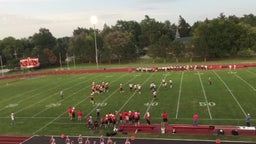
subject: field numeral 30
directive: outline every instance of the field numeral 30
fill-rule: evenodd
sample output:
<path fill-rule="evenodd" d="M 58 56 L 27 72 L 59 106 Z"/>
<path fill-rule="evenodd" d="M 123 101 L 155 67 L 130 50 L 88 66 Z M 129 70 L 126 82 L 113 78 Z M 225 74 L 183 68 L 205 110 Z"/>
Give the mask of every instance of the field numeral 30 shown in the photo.
<path fill-rule="evenodd" d="M 205 102 L 199 102 L 199 105 L 203 107 L 204 106 L 215 106 L 217 104 L 214 102 L 207 102 L 209 103 Z"/>

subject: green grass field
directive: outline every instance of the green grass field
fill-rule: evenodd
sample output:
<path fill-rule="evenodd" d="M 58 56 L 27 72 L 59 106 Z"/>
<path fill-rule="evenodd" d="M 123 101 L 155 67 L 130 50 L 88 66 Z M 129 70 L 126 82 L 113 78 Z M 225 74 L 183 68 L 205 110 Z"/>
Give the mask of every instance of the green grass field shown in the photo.
<path fill-rule="evenodd" d="M 90 114 L 96 118 L 96 107 L 100 106 L 102 115 L 111 112 L 129 110 L 135 111 L 140 111 L 142 116 L 141 123 L 146 123 L 143 117 L 148 110 L 151 113 L 152 123 L 161 123 L 161 113 L 165 111 L 169 114 L 169 119 L 170 123 L 185 124 L 192 124 L 194 112 L 199 114 L 199 124 L 204 125 L 245 125 L 245 119 L 247 112 L 252 115 L 251 124 L 255 126 L 256 118 L 256 68 L 250 68 L 248 69 L 230 71 L 229 70 L 203 71 L 166 72 L 144 73 L 140 72 L 126 73 L 104 73 L 48 76 L 34 77 L 19 79 L 0 80 L 0 135 L 59 135 L 63 133 L 70 135 L 94 135 L 87 129 L 85 120 Z M 91 91 L 91 81 L 100 84 L 102 81 L 109 82 L 110 86 L 109 92 L 95 95 L 95 105 L 90 104 L 89 95 Z M 82 110 L 84 114 L 84 122 L 72 121 L 68 120 L 67 108 L 70 106 L 75 106 L 77 110 Z M 142 85 L 142 95 L 128 89 L 128 85 L 130 83 Z M 152 82 L 156 83 L 158 92 L 157 99 L 153 98 L 152 93 L 149 89 L 149 84 Z M 172 88 L 167 87 L 165 88 L 161 86 L 162 79 L 172 79 L 174 83 Z M 11 127 L 11 121 L 9 115 L 14 112 L 16 118 L 15 125 Z M 124 92 L 120 94 L 119 89 L 119 83 L 124 83 Z M 59 93 L 62 89 L 64 93 L 64 99 L 60 98 Z M 211 77 L 213 84 L 208 85 L 208 77 Z M 103 130 L 99 132 L 103 134 L 108 130 Z"/>

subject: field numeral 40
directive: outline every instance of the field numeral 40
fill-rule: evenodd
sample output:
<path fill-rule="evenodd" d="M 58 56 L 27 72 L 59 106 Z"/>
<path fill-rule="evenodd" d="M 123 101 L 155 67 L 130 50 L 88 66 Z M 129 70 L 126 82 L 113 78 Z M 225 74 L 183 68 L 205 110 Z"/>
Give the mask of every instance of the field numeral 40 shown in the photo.
<path fill-rule="evenodd" d="M 215 106 L 217 104 L 214 102 L 207 102 L 209 103 L 205 102 L 199 102 L 199 105 L 203 107 L 204 106 Z"/>
<path fill-rule="evenodd" d="M 157 106 L 158 104 L 158 102 L 150 102 L 152 103 L 147 102 L 149 103 L 144 103 L 145 106 Z"/>
<path fill-rule="evenodd" d="M 107 103 L 95 103 L 95 106 L 99 107 L 103 107 L 107 106 Z"/>

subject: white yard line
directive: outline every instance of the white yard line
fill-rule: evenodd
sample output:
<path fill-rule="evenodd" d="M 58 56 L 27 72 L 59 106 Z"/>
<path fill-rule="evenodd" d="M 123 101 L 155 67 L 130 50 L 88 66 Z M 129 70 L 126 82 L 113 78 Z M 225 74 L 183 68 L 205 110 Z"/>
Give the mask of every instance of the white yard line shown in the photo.
<path fill-rule="evenodd" d="M 147 111 L 148 113 L 151 107 L 151 104 L 154 100 L 156 98 L 152 98 L 149 104 L 145 113 L 144 112 L 144 116 L 145 118 Z M 157 93 L 162 85 L 162 81 L 160 81 L 159 86 L 157 90 Z M 165 74 L 164 78 L 165 80 L 168 75 L 169 77 L 169 72 L 168 74 Z M 167 83 L 169 82 L 167 81 L 166 81 Z"/>
<path fill-rule="evenodd" d="M 214 71 L 213 70 L 214 73 L 220 80 L 224 85 L 229 92 L 230 94 L 236 102 L 239 107 L 245 116 L 246 116 L 246 112 L 245 111 L 242 107 L 240 103 L 239 103 L 237 99 L 234 95 L 230 89 L 227 85 L 218 74 Z"/>
<path fill-rule="evenodd" d="M 45 128 L 51 124 L 63 115 L 67 113 L 66 112 L 65 110 L 63 113 L 58 116 L 54 119 L 49 122 L 42 127 L 37 130 L 33 132 L 33 135 L 37 134 L 37 133 Z M 75 105 L 75 107 L 80 104 L 84 102 L 86 100 L 87 100 L 88 97 L 84 99 Z"/>
<path fill-rule="evenodd" d="M 182 72 L 180 83 L 179 89 L 179 93 L 178 98 L 176 112 L 176 117 L 174 118 L 178 119 L 178 116 L 180 104 L 181 93 L 182 91 L 181 92 L 183 81 L 184 72 Z"/>
<path fill-rule="evenodd" d="M 44 86 L 39 86 L 38 88 L 29 90 L 27 91 L 23 90 L 25 91 L 22 93 L 17 94 L 19 95 L 9 97 L 9 98 L 2 100 L 1 103 L 9 103 L 7 102 L 13 99 L 16 99 L 24 95 L 30 94 L 29 93 L 37 90 L 44 89 L 48 86 L 50 85 L 46 85 Z M 1 108 L 0 110 L 1 112 Z"/>
<path fill-rule="evenodd" d="M 121 108 L 119 108 L 118 112 L 120 112 L 126 105 L 134 96 L 136 93 L 135 91 L 132 96 L 130 96 L 128 100 L 123 104 Z M 150 77 L 147 78 L 141 85 L 142 85 L 151 78 L 153 74 L 151 74 Z"/>
<path fill-rule="evenodd" d="M 256 73 L 248 70 L 246 70 L 246 71 L 255 76 L 256 76 Z"/>
<path fill-rule="evenodd" d="M 241 80 L 251 88 L 252 88 L 253 91 L 256 91 L 256 90 L 252 85 L 242 78 L 236 74 L 234 75 Z"/>
<path fill-rule="evenodd" d="M 59 92 L 57 92 L 55 93 L 50 95 L 45 97 L 46 98 L 44 98 L 40 100 L 35 103 L 32 104 L 28 106 L 18 110 L 18 111 L 15 112 L 16 114 L 27 109 L 32 107 L 33 106 L 42 102 L 50 98 L 52 98 L 52 96 L 57 95 L 59 95 Z M 81 84 L 85 82 L 83 81 L 79 82 L 81 83 L 75 83 L 77 84 L 70 86 L 72 87 L 68 87 L 64 89 L 62 90 L 65 91 L 72 88 L 78 86 L 76 85 L 81 85 Z M 59 85 L 58 87 L 60 87 Z"/>
<path fill-rule="evenodd" d="M 113 92 L 112 93 L 112 94 L 105 98 L 101 103 L 104 103 L 109 99 L 116 93 L 120 90 L 118 89 L 117 89 Z M 96 107 L 95 107 L 85 116 L 84 117 L 84 118 L 88 118 L 93 112 L 94 111 L 98 108 Z M 131 81 L 137 77 L 134 77 L 127 82 L 125 84 L 129 83 Z M 120 79 L 120 78 L 125 76 L 126 75 L 122 75 L 119 79 Z M 116 80 L 112 82 L 114 82 L 118 80 L 118 79 L 114 79 Z"/>
<path fill-rule="evenodd" d="M 37 93 L 30 96 L 26 96 L 26 98 L 23 98 L 23 99 L 19 101 L 15 101 L 15 104 L 18 104 L 22 102 L 32 98 L 42 93 L 44 93 L 44 91 L 41 91 Z M 59 83 L 57 80 L 55 83 L 51 85 L 50 86 L 48 89 L 48 91 L 54 89 L 58 88 L 59 86 L 60 88 Z M 4 107 L 0 109 L 0 111 L 4 110 L 8 107 Z M 45 85 L 47 86 L 43 87 L 40 87 L 40 89 L 45 89 L 45 87 L 48 86 L 50 85 Z M 68 82 L 71 82 L 69 79 Z M 34 91 L 33 89 L 31 92 Z M 22 95 L 24 95 L 23 93 Z"/>
<path fill-rule="evenodd" d="M 209 114 L 210 119 L 212 120 L 212 117 L 210 109 L 208 104 L 208 100 L 206 94 L 203 83 L 202 82 L 201 75 L 198 73 L 199 78 L 202 89 L 205 100 L 206 104 L 207 103 L 206 107 L 207 105 L 207 109 Z"/>
<path fill-rule="evenodd" d="M 63 115 L 67 113 L 66 112 L 65 110 L 63 113 L 58 116 L 54 119 L 50 121 L 42 127 L 37 130 L 34 132 L 33 131 L 33 135 L 34 135 L 48 126 L 58 119 Z M 77 104 L 76 103 L 75 107 L 83 102 L 89 98 L 87 97 L 81 101 Z M 92 111 L 93 111 L 97 108 L 95 107 L 90 113 L 88 113 L 86 117 L 88 117 L 91 112 L 92 114 Z M 104 102 L 105 101 L 109 98 L 112 96 L 110 96 L 106 98 L 105 98 Z M 121 77 L 125 76 L 126 75 L 122 75 Z M 117 90 L 114 92 L 113 92 L 114 94 Z"/>
<path fill-rule="evenodd" d="M 58 102 L 61 102 L 70 97 L 76 94 L 80 91 L 84 89 L 78 89 L 80 90 L 76 91 L 72 94 L 67 97 L 65 95 L 64 99 L 63 99 Z M 47 107 L 49 108 L 46 108 L 43 110 L 39 112 L 38 112 L 31 117 L 35 117 L 44 112 L 51 108 L 52 107 Z M 81 82 L 84 83 L 88 81 L 90 81 L 93 79 L 91 78 L 92 79 L 86 79 L 88 80 Z M 75 86 L 74 84 L 73 86 L 66 89 L 62 89 L 65 90 L 66 90 Z M 88 85 L 88 89 L 90 86 L 91 85 Z M 94 80 L 95 78 L 96 77 L 93 77 Z M 98 75 L 96 78 L 97 79 Z M 81 84 L 80 82 L 79 84 Z"/>

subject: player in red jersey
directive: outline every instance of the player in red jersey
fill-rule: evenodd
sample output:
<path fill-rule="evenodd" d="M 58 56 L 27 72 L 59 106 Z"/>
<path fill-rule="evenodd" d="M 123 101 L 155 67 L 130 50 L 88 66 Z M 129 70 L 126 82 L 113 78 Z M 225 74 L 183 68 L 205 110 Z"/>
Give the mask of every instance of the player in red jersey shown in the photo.
<path fill-rule="evenodd" d="M 69 119 L 72 120 L 72 108 L 70 107 L 69 106 L 68 111 L 67 109 Z"/>
<path fill-rule="evenodd" d="M 81 122 L 83 113 L 82 112 L 80 109 L 77 113 L 78 117 L 78 121 Z"/>
<path fill-rule="evenodd" d="M 164 113 L 162 113 L 163 122 L 165 125 L 168 124 L 168 115 L 165 111 Z"/>

